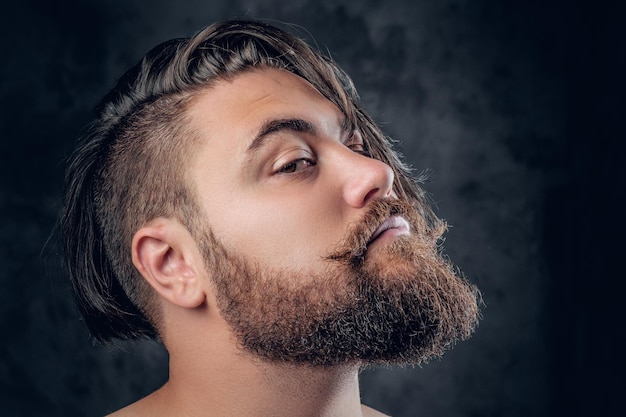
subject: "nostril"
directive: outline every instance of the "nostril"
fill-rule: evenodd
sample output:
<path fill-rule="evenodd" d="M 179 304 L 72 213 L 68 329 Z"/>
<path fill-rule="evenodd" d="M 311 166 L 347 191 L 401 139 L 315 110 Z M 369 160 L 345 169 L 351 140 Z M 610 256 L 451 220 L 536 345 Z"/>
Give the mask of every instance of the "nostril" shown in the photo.
<path fill-rule="evenodd" d="M 379 188 L 377 188 L 370 190 L 365 196 L 363 202 L 364 203 L 370 202 L 368 201 L 377 195 L 380 190 Z"/>

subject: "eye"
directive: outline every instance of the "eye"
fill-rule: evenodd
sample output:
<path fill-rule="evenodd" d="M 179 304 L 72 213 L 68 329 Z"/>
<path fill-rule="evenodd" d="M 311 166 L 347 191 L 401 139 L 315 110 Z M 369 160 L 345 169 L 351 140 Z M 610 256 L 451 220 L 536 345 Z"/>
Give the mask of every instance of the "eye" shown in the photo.
<path fill-rule="evenodd" d="M 362 136 L 359 131 L 353 128 L 352 132 L 350 133 L 349 138 L 345 143 L 348 148 L 354 152 L 364 156 L 370 157 L 371 156 L 368 148 L 364 141 Z"/>
<path fill-rule="evenodd" d="M 362 153 L 365 152 L 365 149 L 363 144 L 359 143 L 352 143 L 354 144 L 349 144 L 348 147 L 350 149 L 354 152 L 358 153 Z"/>
<path fill-rule="evenodd" d="M 369 150 L 366 147 L 364 143 L 360 142 L 353 142 L 355 143 L 348 144 L 347 147 L 354 152 L 368 157 L 370 156 Z"/>
<path fill-rule="evenodd" d="M 307 158 L 299 158 L 284 165 L 276 172 L 278 173 L 287 174 L 296 173 L 308 168 L 316 165 L 316 162 L 314 160 Z"/>

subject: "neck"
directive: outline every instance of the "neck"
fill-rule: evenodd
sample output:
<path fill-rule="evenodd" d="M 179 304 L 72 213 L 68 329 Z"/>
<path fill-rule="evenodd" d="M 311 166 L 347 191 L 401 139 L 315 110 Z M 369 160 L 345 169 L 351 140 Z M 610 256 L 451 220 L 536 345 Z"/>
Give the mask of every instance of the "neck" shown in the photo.
<path fill-rule="evenodd" d="M 231 415 L 242 416 L 305 417 L 327 417 L 331 416 L 362 417 L 358 383 L 358 365 L 335 367 L 316 367 L 269 363 L 234 348 L 232 334 L 215 328 L 210 337 L 203 337 L 194 332 L 173 335 L 164 341 L 170 353 L 170 378 L 164 386 L 153 394 L 131 406 L 131 416 L 151 416 L 156 417 L 178 415 L 189 417 L 202 417 Z"/>
<path fill-rule="evenodd" d="M 202 309 L 172 309 L 165 315 L 163 341 L 170 354 L 170 378 L 164 386 L 149 396 L 113 414 L 117 417 L 168 417 L 172 416 L 199 417 L 226 416 L 319 417 L 366 417 L 383 415 L 360 405 L 358 378 L 358 364 L 333 367 L 313 367 L 305 365 L 293 365 L 263 361 L 254 355 L 240 351 L 228 327 L 218 314 L 211 314 L 211 310 L 206 307 Z"/>
<path fill-rule="evenodd" d="M 355 366 L 324 368 L 265 363 L 241 354 L 233 361 L 224 360 L 214 361 L 212 366 L 202 368 L 198 367 L 190 369 L 177 362 L 177 357 L 171 358 L 170 371 L 170 379 L 160 392 L 167 404 L 172 405 L 172 409 L 191 417 L 232 415 L 243 416 L 299 416 L 303 417 L 348 416 L 361 417 L 361 410 L 357 375 L 358 371 Z"/>

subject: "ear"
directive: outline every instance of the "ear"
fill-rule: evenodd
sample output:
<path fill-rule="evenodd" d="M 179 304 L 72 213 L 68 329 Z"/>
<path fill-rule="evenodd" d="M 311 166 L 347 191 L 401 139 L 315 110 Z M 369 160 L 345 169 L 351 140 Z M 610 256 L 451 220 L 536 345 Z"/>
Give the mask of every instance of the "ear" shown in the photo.
<path fill-rule="evenodd" d="M 203 263 L 199 256 L 195 242 L 185 227 L 173 219 L 159 218 L 151 221 L 136 232 L 132 241 L 132 259 L 135 266 L 151 286 L 165 299 L 171 303 L 186 308 L 195 308 L 204 303 L 206 299 L 203 282 Z"/>

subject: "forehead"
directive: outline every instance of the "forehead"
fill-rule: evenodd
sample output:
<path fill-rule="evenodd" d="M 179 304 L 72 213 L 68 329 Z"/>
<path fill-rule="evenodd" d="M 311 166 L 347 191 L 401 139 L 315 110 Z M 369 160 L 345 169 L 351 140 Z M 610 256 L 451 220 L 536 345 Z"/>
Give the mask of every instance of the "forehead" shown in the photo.
<path fill-rule="evenodd" d="M 229 80 L 220 80 L 209 88 L 199 93 L 191 102 L 188 108 L 188 113 L 193 129 L 202 131 L 206 128 L 216 133 L 224 128 L 229 130 L 246 131 L 253 133 L 258 124 L 275 117 L 302 117 L 315 122 L 321 122 L 326 118 L 339 118 L 343 116 L 340 110 L 303 78 L 284 70 L 268 68 L 244 72 Z M 217 136 L 211 133 L 210 137 Z"/>
<path fill-rule="evenodd" d="M 343 122 L 344 116 L 340 109 L 326 98 L 304 79 L 285 70 L 267 68 L 245 72 L 227 80 L 220 80 L 198 94 L 189 104 L 187 110 L 188 120 L 201 148 L 210 148 L 211 154 L 232 157 L 245 151 L 263 124 L 273 119 L 281 119 L 296 118 L 308 121 L 321 131 L 332 130 Z"/>

